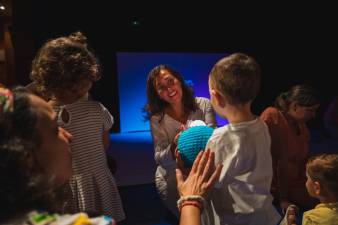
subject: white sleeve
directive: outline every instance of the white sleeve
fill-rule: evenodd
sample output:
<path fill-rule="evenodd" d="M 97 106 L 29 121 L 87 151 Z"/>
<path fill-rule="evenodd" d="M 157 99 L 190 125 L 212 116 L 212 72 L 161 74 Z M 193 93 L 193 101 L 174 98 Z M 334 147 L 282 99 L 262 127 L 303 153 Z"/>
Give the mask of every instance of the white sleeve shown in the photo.
<path fill-rule="evenodd" d="M 215 128 L 217 127 L 217 125 L 215 117 L 215 113 L 213 109 L 213 108 L 209 99 L 206 99 L 205 102 L 205 122 L 207 125 L 207 126 Z"/>
<path fill-rule="evenodd" d="M 99 102 L 100 110 L 102 115 L 103 121 L 103 125 L 104 131 L 106 131 L 110 129 L 111 129 L 112 125 L 114 124 L 114 120 L 113 117 L 107 109 L 100 103 Z"/>
<path fill-rule="evenodd" d="M 172 155 L 170 151 L 171 144 L 169 140 L 168 136 L 164 129 L 158 121 L 158 118 L 154 118 L 153 116 L 150 120 L 151 131 L 154 144 L 155 152 L 155 159 L 156 163 L 161 165 L 165 167 L 174 165 L 176 163 L 172 156 Z"/>

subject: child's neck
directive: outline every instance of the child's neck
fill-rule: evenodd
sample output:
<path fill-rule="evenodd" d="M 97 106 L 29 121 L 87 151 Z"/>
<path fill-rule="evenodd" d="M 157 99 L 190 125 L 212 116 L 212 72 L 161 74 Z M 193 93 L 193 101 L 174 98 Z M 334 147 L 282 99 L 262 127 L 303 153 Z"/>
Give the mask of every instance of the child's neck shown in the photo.
<path fill-rule="evenodd" d="M 80 97 L 74 98 L 69 98 L 65 99 L 59 98 L 55 96 L 51 98 L 49 102 L 52 104 L 50 105 L 57 106 L 71 104 L 83 98 L 86 99 L 88 99 L 88 93 L 86 93 L 86 94 Z"/>
<path fill-rule="evenodd" d="M 320 202 L 325 204 L 330 203 L 334 203 L 338 202 L 338 199 L 337 198 L 333 198 L 320 196 L 319 198 Z"/>
<path fill-rule="evenodd" d="M 231 105 L 227 105 L 227 106 L 225 109 L 225 114 L 227 119 L 230 124 L 234 124 L 249 121 L 250 121 L 256 118 L 255 117 L 252 113 L 251 110 L 251 103 L 245 103 L 247 104 L 235 106 Z"/>

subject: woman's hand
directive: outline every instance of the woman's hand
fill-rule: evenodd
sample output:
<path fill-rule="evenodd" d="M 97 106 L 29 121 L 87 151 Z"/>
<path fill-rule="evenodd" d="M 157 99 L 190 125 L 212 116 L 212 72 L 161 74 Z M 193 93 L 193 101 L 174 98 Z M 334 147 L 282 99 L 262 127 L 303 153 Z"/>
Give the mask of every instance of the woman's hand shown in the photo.
<path fill-rule="evenodd" d="M 188 177 L 184 180 L 182 172 L 180 169 L 176 169 L 177 186 L 180 196 L 195 195 L 199 195 L 205 197 L 208 193 L 210 189 L 219 177 L 222 169 L 222 165 L 218 165 L 215 169 L 214 162 L 214 153 L 208 149 L 204 151 L 200 152 L 195 160 Z"/>
<path fill-rule="evenodd" d="M 187 177 L 189 173 L 191 168 L 189 168 L 185 167 L 184 163 L 181 157 L 180 153 L 176 147 L 175 153 L 176 163 L 177 166 L 179 170 L 180 168 L 180 170 L 183 175 L 183 177 Z"/>
<path fill-rule="evenodd" d="M 171 144 L 170 151 L 174 160 L 176 158 L 176 154 L 178 141 L 179 136 L 181 135 L 184 130 L 184 126 L 182 124 L 181 129 L 176 135 L 174 138 L 173 142 Z"/>

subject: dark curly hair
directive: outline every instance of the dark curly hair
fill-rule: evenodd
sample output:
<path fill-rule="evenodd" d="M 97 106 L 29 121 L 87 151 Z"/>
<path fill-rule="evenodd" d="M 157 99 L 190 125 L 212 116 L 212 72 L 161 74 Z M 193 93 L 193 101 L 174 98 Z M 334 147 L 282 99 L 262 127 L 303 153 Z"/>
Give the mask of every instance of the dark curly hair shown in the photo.
<path fill-rule="evenodd" d="M 167 71 L 180 81 L 183 95 L 182 99 L 185 113 L 189 114 L 188 113 L 196 111 L 197 107 L 194 94 L 193 89 L 186 84 L 181 74 L 173 69 L 167 65 L 158 65 L 151 70 L 148 75 L 147 84 L 147 102 L 143 109 L 146 113 L 146 119 L 150 119 L 154 115 L 161 114 L 160 121 L 163 117 L 165 108 L 170 104 L 160 98 L 157 91 L 155 87 L 155 83 L 158 76 L 161 70 L 165 70 Z"/>
<path fill-rule="evenodd" d="M 53 211 L 52 207 L 57 205 L 55 188 L 53 184 L 53 177 L 49 178 L 42 175 L 43 172 L 39 165 L 38 161 L 34 161 L 33 168 L 29 169 L 27 163 L 29 156 L 34 156 L 35 149 L 39 148 L 42 142 L 37 126 L 38 119 L 37 114 L 31 106 L 28 92 L 24 88 L 19 88 L 14 91 L 14 109 L 10 112 L 1 113 L 0 118 L 0 175 L 1 179 L 0 192 L 0 223 L 16 216 L 34 209 L 41 209 Z"/>
<path fill-rule="evenodd" d="M 39 50 L 32 64 L 32 70 L 30 76 L 39 91 L 44 95 L 49 97 L 55 93 L 59 93 L 65 90 L 71 89 L 77 85 L 81 80 L 86 79 L 93 81 L 100 79 L 100 68 L 98 60 L 94 55 L 93 52 L 88 49 L 85 36 L 81 32 L 77 32 L 65 37 L 61 37 L 47 41 Z"/>

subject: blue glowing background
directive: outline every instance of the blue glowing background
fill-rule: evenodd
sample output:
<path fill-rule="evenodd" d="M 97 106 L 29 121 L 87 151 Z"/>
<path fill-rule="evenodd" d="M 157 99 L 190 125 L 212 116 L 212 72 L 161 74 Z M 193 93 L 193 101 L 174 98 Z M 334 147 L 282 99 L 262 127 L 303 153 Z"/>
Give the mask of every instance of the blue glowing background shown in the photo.
<path fill-rule="evenodd" d="M 160 64 L 166 64 L 182 74 L 185 80 L 191 80 L 196 96 L 200 96 L 210 98 L 208 88 L 208 75 L 212 67 L 218 60 L 227 55 L 228 54 L 202 53 L 137 53 L 121 52 L 117 54 L 117 65 L 119 94 L 120 110 L 120 132 L 150 131 L 149 122 L 144 120 L 142 109 L 146 102 L 146 87 L 147 75 L 152 68 Z M 217 120 L 218 126 L 225 125 L 227 121 L 217 116 Z"/>

